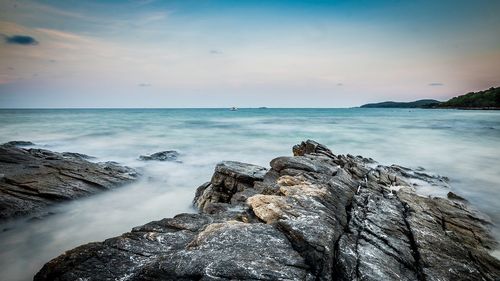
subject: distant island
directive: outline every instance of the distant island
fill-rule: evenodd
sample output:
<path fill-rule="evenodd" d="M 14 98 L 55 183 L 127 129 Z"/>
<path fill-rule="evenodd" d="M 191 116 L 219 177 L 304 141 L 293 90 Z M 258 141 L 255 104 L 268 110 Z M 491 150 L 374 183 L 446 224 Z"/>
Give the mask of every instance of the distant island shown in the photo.
<path fill-rule="evenodd" d="M 423 100 L 419 100 L 411 102 L 399 102 L 389 101 L 376 103 L 372 103 L 366 104 L 361 106 L 361 108 L 425 108 L 440 104 L 441 102 L 437 100 L 429 99 L 421 99 Z"/>
<path fill-rule="evenodd" d="M 445 102 L 441 102 L 433 99 L 424 99 L 411 102 L 398 102 L 390 101 L 377 103 L 373 103 L 362 105 L 361 108 L 441 108 L 464 109 L 500 109 L 500 87 L 492 87 L 489 89 L 477 92 L 472 92 L 455 97 Z"/>

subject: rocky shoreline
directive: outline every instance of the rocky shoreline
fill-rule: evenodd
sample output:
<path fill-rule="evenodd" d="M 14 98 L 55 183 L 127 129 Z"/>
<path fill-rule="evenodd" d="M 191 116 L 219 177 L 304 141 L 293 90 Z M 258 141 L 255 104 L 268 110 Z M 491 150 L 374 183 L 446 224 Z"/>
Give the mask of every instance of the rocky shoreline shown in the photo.
<path fill-rule="evenodd" d="M 487 253 L 498 245 L 489 232 L 491 224 L 487 218 L 470 207 L 464 199 L 451 193 L 448 198 L 424 197 L 416 192 L 419 185 L 446 186 L 446 179 L 398 166 L 382 166 L 361 156 L 337 155 L 324 146 L 313 141 L 307 141 L 293 147 L 294 157 L 279 157 L 272 160 L 270 169 L 253 165 L 229 161 L 217 165 L 212 180 L 198 187 L 193 203 L 201 211 L 197 214 L 181 214 L 174 217 L 148 223 L 120 236 L 80 246 L 48 262 L 36 275 L 34 280 L 419 280 L 497 280 L 500 276 L 500 262 Z"/>
<path fill-rule="evenodd" d="M 70 152 L 59 153 L 37 148 L 25 148 L 21 146 L 33 146 L 32 142 L 14 141 L 0 145 L 0 222 L 23 216 L 38 215 L 44 215 L 48 207 L 57 203 L 84 197 L 128 183 L 136 179 L 139 175 L 132 168 L 121 166 L 114 162 L 94 163 L 87 160 L 93 157 L 87 155 Z"/>

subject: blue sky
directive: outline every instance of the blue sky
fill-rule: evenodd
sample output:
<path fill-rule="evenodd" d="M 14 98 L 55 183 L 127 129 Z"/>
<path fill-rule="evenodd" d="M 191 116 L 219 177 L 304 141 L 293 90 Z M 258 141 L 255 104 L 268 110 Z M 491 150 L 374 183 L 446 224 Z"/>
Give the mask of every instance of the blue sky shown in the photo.
<path fill-rule="evenodd" d="M 423 98 L 446 99 L 455 95 L 500 85 L 500 1 L 209 1 L 205 0 L 163 1 L 146 0 L 126 1 L 18 1 L 3 0 L 0 5 L 0 107 L 226 107 L 230 106 L 249 107 L 259 106 L 280 107 L 338 107 L 355 106 L 368 102 L 387 100 L 413 100 Z"/>

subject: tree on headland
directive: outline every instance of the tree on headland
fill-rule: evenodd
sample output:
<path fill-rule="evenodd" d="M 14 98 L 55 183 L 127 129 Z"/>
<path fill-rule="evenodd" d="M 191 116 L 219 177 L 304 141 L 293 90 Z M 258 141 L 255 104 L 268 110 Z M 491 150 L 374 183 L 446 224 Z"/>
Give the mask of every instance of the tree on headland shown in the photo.
<path fill-rule="evenodd" d="M 437 107 L 442 108 L 500 108 L 500 87 L 491 87 L 490 89 L 482 91 L 476 92 L 471 92 L 464 95 L 458 96 L 451 99 L 445 102 L 439 104 Z"/>

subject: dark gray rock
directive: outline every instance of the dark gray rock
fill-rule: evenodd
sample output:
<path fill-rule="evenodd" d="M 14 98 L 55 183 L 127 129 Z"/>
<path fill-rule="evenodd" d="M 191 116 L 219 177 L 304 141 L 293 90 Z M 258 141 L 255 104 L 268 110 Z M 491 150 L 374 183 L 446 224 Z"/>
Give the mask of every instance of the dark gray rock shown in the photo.
<path fill-rule="evenodd" d="M 31 146 L 36 145 L 33 142 L 29 141 L 12 141 L 2 144 L 4 146 Z"/>
<path fill-rule="evenodd" d="M 452 193 L 451 191 L 447 193 L 447 198 L 453 200 L 466 202 L 467 200 L 464 198 L 458 195 L 453 192 Z"/>
<path fill-rule="evenodd" d="M 163 151 L 159 152 L 149 155 L 142 155 L 138 158 L 141 160 L 148 161 L 152 160 L 159 161 L 177 161 L 179 154 L 177 151 L 169 150 L 167 151 Z"/>
<path fill-rule="evenodd" d="M 0 145 L 0 221 L 19 216 L 34 214 L 57 202 L 75 199 L 93 194 L 131 181 L 138 176 L 133 169 L 110 163 L 94 163 L 86 161 L 82 154 L 72 153 L 58 153 L 41 149 L 25 149 L 10 145 Z"/>
<path fill-rule="evenodd" d="M 500 273 L 500 262 L 487 253 L 498 245 L 488 231 L 491 224 L 487 218 L 470 207 L 465 201 L 426 197 L 416 194 L 419 184 L 448 188 L 445 178 L 398 166 L 373 166 L 373 160 L 351 155 L 334 155 L 328 148 L 313 141 L 306 141 L 294 147 L 295 157 L 280 157 L 273 160 L 269 171 L 257 166 L 235 162 L 223 162 L 217 166 L 211 181 L 200 186 L 196 191 L 195 204 L 200 208 L 201 214 L 185 214 L 144 225 L 120 236 L 98 243 L 92 243 L 76 248 L 47 263 L 35 277 L 35 281 L 46 280 L 419 280 L 498 280 Z"/>
<path fill-rule="evenodd" d="M 95 159 L 95 157 L 84 154 L 72 152 L 65 152 L 61 153 L 61 155 L 66 158 L 70 158 L 83 159 L 87 160 L 90 159 Z"/>
<path fill-rule="evenodd" d="M 300 156 L 317 154 L 321 154 L 331 158 L 335 157 L 331 150 L 327 148 L 327 147 L 312 140 L 308 140 L 300 144 L 296 145 L 292 148 L 293 154 L 295 156 Z"/>
<path fill-rule="evenodd" d="M 302 256 L 291 247 L 290 243 L 284 235 L 272 226 L 260 223 L 244 223 L 236 217 L 220 217 L 201 214 L 194 215 L 182 214 L 172 218 L 150 223 L 136 228 L 120 237 L 109 239 L 102 243 L 91 243 L 72 250 L 50 262 L 35 276 L 35 280 L 222 280 L 226 279 L 241 280 L 303 280 L 312 279 Z M 74 270 L 67 270 L 66 262 L 71 261 L 75 266 Z M 255 237 L 262 238 L 255 242 Z"/>
<path fill-rule="evenodd" d="M 197 189 L 193 203 L 197 207 L 201 210 L 207 211 L 209 207 L 212 211 L 223 210 L 219 207 L 213 209 L 212 205 L 216 203 L 230 203 L 234 195 L 248 189 L 253 188 L 254 184 L 263 180 L 267 170 L 266 168 L 255 165 L 232 161 L 225 161 L 217 164 L 214 173 L 210 182 L 204 184 Z"/>

